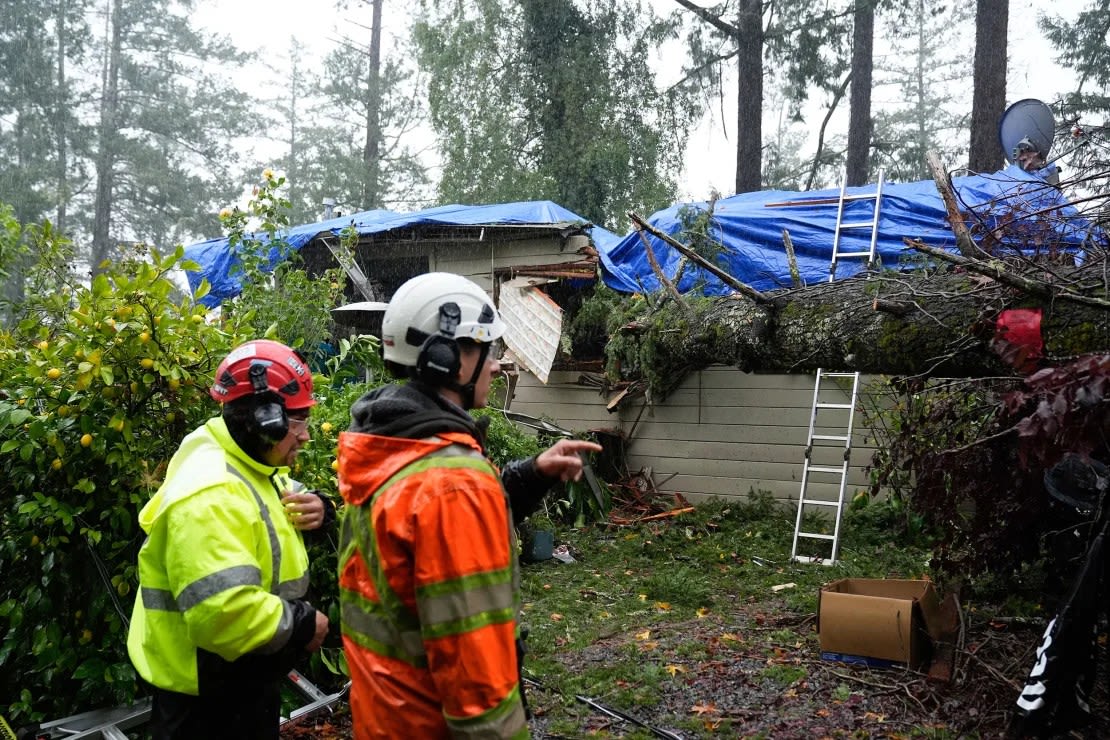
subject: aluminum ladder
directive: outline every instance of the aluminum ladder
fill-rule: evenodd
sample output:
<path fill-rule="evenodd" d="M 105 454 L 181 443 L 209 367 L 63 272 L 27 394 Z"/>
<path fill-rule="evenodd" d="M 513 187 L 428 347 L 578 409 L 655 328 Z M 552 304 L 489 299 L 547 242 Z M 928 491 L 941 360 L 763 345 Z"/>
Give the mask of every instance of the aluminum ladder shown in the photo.
<path fill-rule="evenodd" d="M 28 727 L 19 728 L 17 737 L 32 740 L 129 740 L 129 736 L 124 731 L 142 727 L 151 720 L 152 700 L 148 697 L 138 700 L 134 705 L 87 711 L 57 720 L 46 722 Z M 336 693 L 326 695 L 295 669 L 287 673 L 287 679 L 311 702 L 291 712 L 289 719 L 281 717 L 279 724 L 283 725 L 306 715 L 323 710 L 330 711 L 335 704 L 345 699 L 351 685 L 349 681 Z M 5 737 L 0 726 L 0 740 Z"/>
<path fill-rule="evenodd" d="M 791 561 L 835 565 L 839 554 L 841 524 L 850 458 L 855 409 L 859 392 L 860 372 L 828 372 L 818 367 L 816 375 L 808 429 L 791 555 Z M 875 255 L 881 212 L 881 202 L 885 173 L 880 169 L 875 193 L 847 194 L 846 175 L 841 180 L 828 282 L 834 281 L 840 260 L 866 258 L 865 269 L 871 269 L 875 263 Z M 833 509 L 833 533 L 803 531 L 803 520 L 808 507 Z M 808 494 L 813 473 L 838 479 L 838 492 L 836 500 L 810 498 Z M 841 235 L 845 230 L 870 229 L 869 250 L 841 250 Z M 871 219 L 852 222 L 844 221 L 847 202 L 873 200 Z M 823 540 L 832 543 L 829 557 L 799 554 L 799 539 Z M 839 464 L 814 464 L 814 453 L 831 449 L 830 442 L 841 442 Z M 841 390 L 840 385 L 846 379 L 850 380 L 851 388 L 847 403 L 823 400 Z M 817 433 L 827 425 L 844 429 L 844 433 Z M 829 420 L 829 416 L 840 416 L 839 423 Z"/>

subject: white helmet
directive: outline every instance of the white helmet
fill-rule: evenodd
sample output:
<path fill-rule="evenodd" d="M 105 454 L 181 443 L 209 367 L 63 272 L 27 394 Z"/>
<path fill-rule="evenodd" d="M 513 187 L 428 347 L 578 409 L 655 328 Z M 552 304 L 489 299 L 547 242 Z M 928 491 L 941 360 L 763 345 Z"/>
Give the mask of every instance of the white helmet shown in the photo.
<path fill-rule="evenodd" d="M 395 292 L 384 313 L 382 328 L 383 359 L 402 366 L 416 368 L 422 365 L 421 354 L 429 338 L 435 336 L 457 340 L 466 339 L 481 343 L 491 343 L 502 336 L 506 329 L 489 295 L 473 282 L 461 276 L 449 273 L 435 272 L 424 274 L 408 280 Z"/>

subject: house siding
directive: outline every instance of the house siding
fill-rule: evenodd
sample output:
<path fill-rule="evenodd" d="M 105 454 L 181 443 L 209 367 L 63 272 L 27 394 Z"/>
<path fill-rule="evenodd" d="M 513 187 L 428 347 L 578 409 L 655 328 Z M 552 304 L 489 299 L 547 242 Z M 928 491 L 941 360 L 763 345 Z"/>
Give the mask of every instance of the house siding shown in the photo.
<path fill-rule="evenodd" d="M 734 498 L 746 501 L 752 491 L 768 491 L 775 500 L 785 504 L 798 499 L 814 389 L 813 375 L 751 374 L 728 367 L 712 367 L 692 374 L 663 402 L 647 403 L 643 398 L 628 400 L 617 413 L 606 413 L 606 398 L 595 388 L 578 385 L 578 372 L 555 371 L 546 387 L 527 372 L 520 373 L 511 409 L 547 419 L 565 428 L 580 431 L 602 428 L 618 430 L 628 437 L 627 460 L 630 472 L 649 471 L 658 491 L 681 495 L 692 502 L 709 498 Z M 867 466 L 874 448 L 858 410 L 856 414 L 845 498 L 868 486 Z M 811 473 L 807 498 L 835 500 L 839 491 L 839 475 Z M 847 424 L 847 411 L 823 410 L 818 413 L 815 433 L 842 434 Z M 843 458 L 843 442 L 814 443 L 813 464 L 838 466 Z M 851 392 L 842 381 L 829 380 L 822 384 L 821 403 L 847 403 Z M 867 394 L 868 376 L 862 377 L 860 385 L 861 398 Z"/>
<path fill-rule="evenodd" d="M 471 279 L 488 292 L 493 292 L 493 273 L 495 269 L 520 266 L 546 265 L 582 259 L 575 249 L 588 242 L 585 237 L 571 237 L 565 240 L 557 235 L 506 241 L 498 241 L 495 235 L 491 235 L 485 242 L 455 242 L 433 246 L 429 254 L 431 270 L 454 273 Z"/>

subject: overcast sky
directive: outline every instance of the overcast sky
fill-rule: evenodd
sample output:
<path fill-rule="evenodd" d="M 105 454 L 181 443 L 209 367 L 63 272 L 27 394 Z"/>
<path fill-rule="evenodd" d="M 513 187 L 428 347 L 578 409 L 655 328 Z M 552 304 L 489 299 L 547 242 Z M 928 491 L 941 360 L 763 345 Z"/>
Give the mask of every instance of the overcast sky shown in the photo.
<path fill-rule="evenodd" d="M 243 49 L 266 50 L 272 55 L 286 56 L 293 36 L 304 46 L 304 59 L 317 63 L 341 36 L 368 39 L 369 31 L 356 24 L 369 24 L 369 10 L 337 12 L 330 0 L 223 0 L 202 6 L 195 15 L 200 24 L 229 35 Z M 1050 103 L 1071 86 L 1072 74 L 1056 65 L 1051 45 L 1036 32 L 1038 16 L 1045 12 L 1071 17 L 1083 6 L 1082 0 L 1014 0 L 1010 1 L 1008 103 L 1033 96 Z M 687 148 L 687 165 L 679 183 L 682 199 L 704 199 L 712 188 L 728 195 L 733 190 L 735 149 L 735 96 L 729 96 L 693 131 Z M 407 3 L 386 3 L 383 26 L 387 48 L 394 36 L 405 33 L 409 21 L 404 16 Z M 262 74 L 257 68 L 243 71 L 241 82 L 248 89 L 258 87 Z M 676 73 L 681 59 L 669 61 L 658 59 L 661 78 Z M 659 13 L 678 7 L 670 0 L 649 0 Z M 974 51 L 969 41 L 964 48 L 950 48 L 951 55 L 963 55 L 970 61 Z M 832 122 L 833 129 L 845 130 L 847 123 L 847 105 L 840 116 Z M 816 130 L 823 113 L 814 108 L 812 130 Z M 735 79 L 724 81 L 726 91 L 734 89 Z M 970 110 L 971 89 L 966 89 L 967 106 Z M 265 156 L 265 145 L 258 145 L 261 156 Z M 360 7 L 360 0 L 353 0 L 351 6 Z"/>

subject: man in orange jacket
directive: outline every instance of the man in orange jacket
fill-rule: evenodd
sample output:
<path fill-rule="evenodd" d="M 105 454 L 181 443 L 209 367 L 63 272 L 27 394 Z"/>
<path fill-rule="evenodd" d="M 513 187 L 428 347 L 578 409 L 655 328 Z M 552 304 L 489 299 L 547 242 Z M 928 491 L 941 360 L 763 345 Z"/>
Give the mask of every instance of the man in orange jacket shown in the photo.
<path fill-rule="evenodd" d="M 357 740 L 372 738 L 529 737 L 517 663 L 519 581 L 513 511 L 521 518 L 535 508 L 550 485 L 559 480 L 578 480 L 582 474 L 581 452 L 600 451 L 599 444 L 563 439 L 536 457 L 510 464 L 500 475 L 484 453 L 484 434 L 466 410 L 484 406 L 499 366 L 495 344 L 506 329 L 488 295 L 470 280 L 446 273 L 428 273 L 400 286 L 383 316 L 383 354 L 393 373 L 409 377 L 409 383 L 374 390 L 353 404 L 351 430 L 339 436 L 339 487 L 347 503 L 341 526 L 339 579 L 344 646 L 351 675 L 351 707 Z"/>

